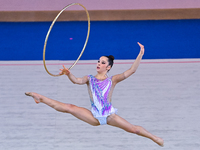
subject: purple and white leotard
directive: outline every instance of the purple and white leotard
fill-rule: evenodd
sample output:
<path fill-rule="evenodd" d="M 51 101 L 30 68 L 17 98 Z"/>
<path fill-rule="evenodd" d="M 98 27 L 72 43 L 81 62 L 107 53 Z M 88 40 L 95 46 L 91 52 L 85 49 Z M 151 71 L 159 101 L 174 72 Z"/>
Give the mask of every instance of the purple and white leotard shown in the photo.
<path fill-rule="evenodd" d="M 117 109 L 114 108 L 111 103 L 110 96 L 111 98 L 110 90 L 112 86 L 112 77 L 109 77 L 104 80 L 100 80 L 91 75 L 88 75 L 89 83 L 88 89 L 90 97 L 91 103 L 91 111 L 94 117 L 99 121 L 101 125 L 103 124 L 107 124 L 107 117 L 112 114 L 117 112 Z"/>

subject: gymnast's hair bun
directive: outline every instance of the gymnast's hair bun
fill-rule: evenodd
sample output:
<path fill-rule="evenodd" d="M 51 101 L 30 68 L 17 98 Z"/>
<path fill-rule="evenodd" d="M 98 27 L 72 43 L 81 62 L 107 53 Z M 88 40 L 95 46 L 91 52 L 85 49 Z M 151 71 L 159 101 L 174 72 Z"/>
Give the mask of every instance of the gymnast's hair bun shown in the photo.
<path fill-rule="evenodd" d="M 108 57 L 113 60 L 115 59 L 113 55 L 109 55 Z"/>

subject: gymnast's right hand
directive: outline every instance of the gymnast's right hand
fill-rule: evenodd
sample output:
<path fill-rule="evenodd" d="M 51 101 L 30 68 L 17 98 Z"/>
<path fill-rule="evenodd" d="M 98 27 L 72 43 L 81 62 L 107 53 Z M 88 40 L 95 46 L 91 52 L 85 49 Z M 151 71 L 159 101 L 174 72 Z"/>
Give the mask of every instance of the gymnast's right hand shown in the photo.
<path fill-rule="evenodd" d="M 69 69 L 67 68 L 63 65 L 63 69 L 59 69 L 62 71 L 58 74 L 63 75 L 64 74 L 65 75 L 69 75 L 70 73 Z"/>

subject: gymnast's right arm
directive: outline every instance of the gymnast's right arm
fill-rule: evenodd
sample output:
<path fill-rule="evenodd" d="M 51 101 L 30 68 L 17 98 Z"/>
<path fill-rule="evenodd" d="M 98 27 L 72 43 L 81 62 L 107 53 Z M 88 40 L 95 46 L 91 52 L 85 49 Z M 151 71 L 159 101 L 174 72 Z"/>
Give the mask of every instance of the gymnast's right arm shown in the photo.
<path fill-rule="evenodd" d="M 82 78 L 77 78 L 70 72 L 68 68 L 66 68 L 63 64 L 63 69 L 59 69 L 62 71 L 58 74 L 64 75 L 63 74 L 67 75 L 69 79 L 72 83 L 82 85 L 82 84 L 86 84 L 88 82 L 88 78 L 89 77 L 85 76 Z"/>

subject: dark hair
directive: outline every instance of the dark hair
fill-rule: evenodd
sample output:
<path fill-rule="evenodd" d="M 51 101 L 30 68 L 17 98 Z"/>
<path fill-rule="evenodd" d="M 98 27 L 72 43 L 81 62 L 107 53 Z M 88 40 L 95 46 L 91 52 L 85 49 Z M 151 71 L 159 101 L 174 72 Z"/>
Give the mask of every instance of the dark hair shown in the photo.
<path fill-rule="evenodd" d="M 112 68 L 114 61 L 114 56 L 112 55 L 108 55 L 110 56 L 104 56 L 108 58 L 109 65 L 112 67 L 110 68 Z"/>

